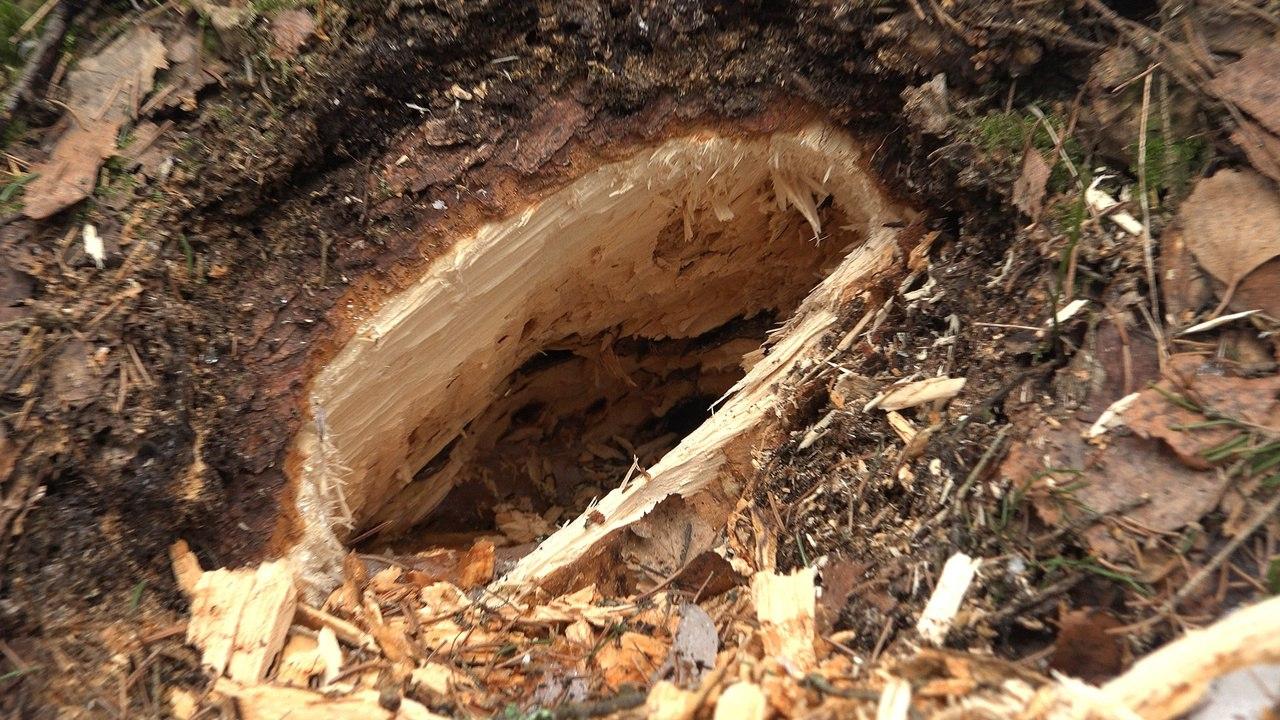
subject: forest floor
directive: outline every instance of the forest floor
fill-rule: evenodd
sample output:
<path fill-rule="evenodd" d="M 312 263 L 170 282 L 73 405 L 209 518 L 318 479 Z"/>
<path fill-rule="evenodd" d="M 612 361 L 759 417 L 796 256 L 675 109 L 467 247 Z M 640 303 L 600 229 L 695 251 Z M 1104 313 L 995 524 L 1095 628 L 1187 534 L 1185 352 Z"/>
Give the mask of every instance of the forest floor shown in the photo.
<path fill-rule="evenodd" d="M 1134 664 L 1170 642 L 1280 593 L 1280 52 L 1277 4 L 1260 0 L 997 2 L 973 0 L 727 4 L 650 0 L 635 3 L 274 0 L 50 3 L 0 6 L 7 83 L 0 209 L 0 712 L 15 717 L 842 717 L 1181 716 L 1188 712 L 1280 712 L 1279 648 L 1236 624 L 1215 635 L 1226 647 L 1183 652 L 1179 678 Z M 838 310 L 819 361 L 780 378 L 769 438 L 753 447 L 728 517 L 704 550 L 684 553 L 674 570 L 629 560 L 628 580 L 509 595 L 493 582 L 567 520 L 591 513 L 597 496 L 487 507 L 486 524 L 436 543 L 352 539 L 334 590 L 315 598 L 277 558 L 289 544 L 287 452 L 305 422 L 307 382 L 345 340 L 348 303 L 403 288 L 460 236 L 576 179 L 591 162 L 619 159 L 679 133 L 734 123 L 768 132 L 797 112 L 870 140 L 869 169 L 918 219 L 897 231 L 896 269 L 867 283 Z M 632 477 L 668 449 L 654 436 L 580 448 L 582 475 Z M 1204 691 L 1205 673 L 1264 664 L 1259 689 Z"/>

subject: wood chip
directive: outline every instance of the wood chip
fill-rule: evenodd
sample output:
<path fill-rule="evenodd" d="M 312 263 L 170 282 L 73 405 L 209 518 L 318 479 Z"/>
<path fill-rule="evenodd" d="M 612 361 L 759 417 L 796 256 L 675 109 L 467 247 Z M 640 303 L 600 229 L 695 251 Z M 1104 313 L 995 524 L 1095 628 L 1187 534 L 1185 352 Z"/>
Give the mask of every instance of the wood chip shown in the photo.
<path fill-rule="evenodd" d="M 906 409 L 937 400 L 947 400 L 957 395 L 965 387 L 966 378 L 955 378 L 941 377 L 916 381 L 895 387 L 883 393 L 872 400 L 864 408 L 864 412 L 877 408 L 888 411 Z"/>
<path fill-rule="evenodd" d="M 283 560 L 261 564 L 255 569 L 219 570 L 202 573 L 192 592 L 192 613 L 187 632 L 187 641 L 202 649 L 202 663 L 219 675 L 224 672 L 237 681 L 249 683 L 260 681 L 265 675 L 273 659 L 281 650 L 296 606 L 297 590 L 292 574 Z"/>
<path fill-rule="evenodd" d="M 796 671 L 807 671 L 817 664 L 814 646 L 815 624 L 815 569 L 802 568 L 789 575 L 781 575 L 767 571 L 758 572 L 752 579 L 752 597 L 760 627 L 761 640 L 767 654 L 789 662 Z"/>
<path fill-rule="evenodd" d="M 714 720 L 763 720 L 767 716 L 768 708 L 767 699 L 763 690 L 753 683 L 742 681 L 728 686 L 719 697 L 713 716 Z"/>
<path fill-rule="evenodd" d="M 945 563 L 936 587 L 917 623 L 917 630 L 925 641 L 938 646 L 944 641 L 972 581 L 981 562 L 963 553 L 955 553 Z"/>

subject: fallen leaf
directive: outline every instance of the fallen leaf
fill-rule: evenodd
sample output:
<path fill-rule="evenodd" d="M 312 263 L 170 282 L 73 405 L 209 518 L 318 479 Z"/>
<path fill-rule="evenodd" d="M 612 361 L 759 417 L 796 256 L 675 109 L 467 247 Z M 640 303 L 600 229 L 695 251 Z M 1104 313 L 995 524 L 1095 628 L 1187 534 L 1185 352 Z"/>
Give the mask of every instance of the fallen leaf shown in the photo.
<path fill-rule="evenodd" d="M 1280 390 L 1280 375 L 1251 379 L 1219 375 L 1214 367 L 1205 367 L 1201 357 L 1191 354 L 1178 354 L 1169 359 L 1170 374 L 1178 378 L 1178 384 L 1163 379 L 1155 388 L 1143 391 L 1123 414 L 1125 425 L 1144 438 L 1155 438 L 1164 442 L 1184 464 L 1197 469 L 1209 469 L 1213 464 L 1205 459 L 1204 453 L 1232 439 L 1240 430 L 1224 426 L 1188 428 L 1206 420 L 1204 415 L 1170 401 L 1166 394 L 1173 393 L 1188 397 L 1219 415 L 1270 428 L 1280 428 L 1280 402 L 1276 399 Z"/>
<path fill-rule="evenodd" d="M 39 174 L 28 186 L 25 198 L 24 213 L 34 219 L 46 218 L 87 197 L 94 189 L 99 169 L 106 158 L 116 153 L 117 137 L 124 124 L 134 117 L 138 100 L 151 90 L 156 70 L 167 67 L 164 47 L 157 33 L 145 27 L 138 27 L 115 41 L 97 55 L 82 60 L 76 69 L 69 73 L 66 85 L 69 127 L 58 140 L 48 160 L 32 169 Z"/>
<path fill-rule="evenodd" d="M 1107 611 L 1096 608 L 1065 611 L 1059 621 L 1059 631 L 1049 659 L 1049 668 L 1069 676 L 1079 678 L 1093 684 L 1098 684 L 1119 674 L 1124 662 L 1123 637 L 1107 632 L 1121 626 L 1120 622 Z"/>
<path fill-rule="evenodd" d="M 300 9 L 287 9 L 277 13 L 271 20 L 271 29 L 275 50 L 272 54 L 274 58 L 281 59 L 291 57 L 297 54 L 306 44 L 315 33 L 316 23 L 310 12 Z"/>
<path fill-rule="evenodd" d="M 684 686 L 696 687 L 704 675 L 714 667 L 720 645 L 717 628 L 711 617 L 700 606 L 690 603 L 680 606 L 680 618 L 667 662 L 673 670 L 676 682 Z"/>
<path fill-rule="evenodd" d="M 1280 320 L 1280 292 L 1276 292 L 1280 285 L 1280 258 L 1273 258 L 1250 273 L 1238 286 L 1231 305 L 1242 310 L 1249 309 L 1256 309 L 1274 319 Z"/>
<path fill-rule="evenodd" d="M 1225 306 L 1242 280 L 1265 262 L 1280 255 L 1280 195 L 1269 181 L 1252 171 L 1223 170 L 1197 184 L 1182 206 L 1180 216 L 1188 247 L 1204 270 L 1225 285 L 1221 307 Z"/>
<path fill-rule="evenodd" d="M 1224 67 L 1211 82 L 1210 86 L 1219 96 L 1232 102 L 1242 110 L 1251 115 L 1272 132 L 1280 134 L 1280 76 L 1275 71 L 1280 65 L 1280 46 L 1273 44 L 1251 47 L 1239 60 Z"/>
<path fill-rule="evenodd" d="M 817 619 L 824 635 L 829 634 L 834 628 L 838 619 L 854 589 L 869 567 L 865 563 L 853 562 L 843 558 L 833 558 L 821 570 L 822 592 L 818 600 L 819 611 Z"/>
<path fill-rule="evenodd" d="M 1028 147 L 1023 157 L 1020 176 L 1014 183 L 1012 201 L 1015 206 L 1034 221 L 1038 219 L 1042 210 L 1047 185 L 1051 172 L 1050 166 L 1034 147 Z"/>
<path fill-rule="evenodd" d="M 596 654 L 594 661 L 603 674 L 604 683 L 611 689 L 616 690 L 625 684 L 643 684 L 653 672 L 657 670 L 667 651 L 666 645 L 659 639 L 634 632 L 626 632 L 615 642 L 606 643 Z"/>
<path fill-rule="evenodd" d="M 508 506 L 495 511 L 494 518 L 496 527 L 503 535 L 516 544 L 531 542 L 551 534 L 556 530 L 555 526 L 536 513 L 527 512 Z"/>
<path fill-rule="evenodd" d="M 1254 168 L 1276 181 L 1280 183 L 1280 137 L 1253 123 L 1245 121 L 1232 134 L 1231 141 L 1243 150 Z"/>
<path fill-rule="evenodd" d="M 1023 492 L 1043 521 L 1056 527 L 1070 521 L 1083 507 L 1106 516 L 1128 507 L 1124 515 L 1146 527 L 1170 533 L 1196 521 L 1215 508 L 1230 479 L 1224 473 L 1196 470 L 1186 466 L 1159 440 L 1115 434 L 1105 448 L 1092 447 L 1081 437 L 1088 427 L 1085 423 L 1072 421 L 1057 427 L 1039 427 L 1028 439 L 1013 446 L 1001 465 L 1000 474 Z M 1110 558 L 1121 557 L 1128 551 L 1108 536 L 1105 525 L 1096 525 L 1083 534 L 1093 553 Z M 1145 497 L 1147 502 L 1133 506 Z"/>

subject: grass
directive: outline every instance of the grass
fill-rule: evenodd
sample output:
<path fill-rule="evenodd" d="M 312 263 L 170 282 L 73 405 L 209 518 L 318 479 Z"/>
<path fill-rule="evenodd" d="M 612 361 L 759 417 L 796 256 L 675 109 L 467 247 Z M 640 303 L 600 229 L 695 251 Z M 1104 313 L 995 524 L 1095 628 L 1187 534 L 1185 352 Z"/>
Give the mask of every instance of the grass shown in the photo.
<path fill-rule="evenodd" d="M 1149 596 L 1153 593 L 1150 588 L 1130 574 L 1103 566 L 1093 559 L 1088 557 L 1079 559 L 1069 558 L 1059 555 L 1039 563 L 1044 570 L 1067 569 L 1086 572 L 1123 584 L 1142 596 Z"/>
<path fill-rule="evenodd" d="M 36 177 L 37 173 L 28 173 L 15 176 L 0 188 L 0 215 L 8 215 L 19 211 L 23 204 L 21 199 L 26 185 Z"/>

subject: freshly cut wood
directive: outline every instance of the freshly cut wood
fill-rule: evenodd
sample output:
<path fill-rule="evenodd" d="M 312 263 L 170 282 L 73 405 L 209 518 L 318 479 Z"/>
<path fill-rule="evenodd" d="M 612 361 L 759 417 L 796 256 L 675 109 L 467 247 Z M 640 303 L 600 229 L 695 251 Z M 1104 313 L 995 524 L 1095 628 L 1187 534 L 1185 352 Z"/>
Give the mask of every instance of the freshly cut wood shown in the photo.
<path fill-rule="evenodd" d="M 304 603 L 298 603 L 296 610 L 297 621 L 304 626 L 317 630 L 328 628 L 333 631 L 337 638 L 351 646 L 360 649 L 373 649 L 377 644 L 372 636 L 362 630 L 352 623 L 310 606 Z"/>
<path fill-rule="evenodd" d="M 522 588 L 570 573 L 569 565 L 601 551 L 606 540 L 650 514 L 665 498 L 698 496 L 711 516 L 731 508 L 720 485 L 726 461 L 742 462 L 748 448 L 765 435 L 777 397 L 776 384 L 800 363 L 823 356 L 819 344 L 845 304 L 902 255 L 894 240 L 915 215 L 889 199 L 868 171 L 862 146 L 840 130 L 815 123 L 800 130 L 746 138 L 707 134 L 676 138 L 634 157 L 598 168 L 518 214 L 458 240 L 412 287 L 384 301 L 311 382 L 310 421 L 295 439 L 300 539 L 291 554 L 312 584 L 327 588 L 336 577 L 344 539 L 372 529 L 385 535 L 406 530 L 426 518 L 497 441 L 518 407 L 505 395 L 514 372 L 545 348 L 570 337 L 633 338 L 651 340 L 694 338 L 737 318 L 773 311 L 793 318 L 771 338 L 770 351 L 730 390 L 718 412 L 650 469 L 644 479 L 611 492 L 592 509 L 604 522 L 588 522 L 586 515 L 560 529 L 511 571 L 502 585 Z M 695 528 L 693 550 L 704 550 L 710 533 Z M 827 279 L 811 290 L 812 277 L 827 272 Z M 670 540 L 664 529 L 641 536 Z"/>
<path fill-rule="evenodd" d="M 938 646 L 942 643 L 951 627 L 965 595 L 981 563 L 981 559 L 975 559 L 963 553 L 955 553 L 945 562 L 937 584 L 917 623 L 917 630 L 925 641 Z"/>
<path fill-rule="evenodd" d="M 297 590 L 293 576 L 284 560 L 261 564 L 255 569 L 219 570 L 202 573 L 193 589 L 191 617 L 187 631 L 187 641 L 202 649 L 202 663 L 219 676 L 224 672 L 239 682 L 257 682 L 264 677 L 273 659 L 281 651 L 297 602 Z"/>
<path fill-rule="evenodd" d="M 749 682 L 741 681 L 728 686 L 720 696 L 716 704 L 715 711 L 713 716 L 714 720 L 764 720 L 768 713 L 768 703 L 765 693 L 759 686 Z"/>
<path fill-rule="evenodd" d="M 816 664 L 816 653 L 814 648 L 816 599 L 815 574 L 814 568 L 802 568 L 789 575 L 781 575 L 767 571 L 756 572 L 752 582 L 752 598 L 760 628 L 761 639 L 767 655 L 785 659 L 801 671 L 812 669 Z"/>
<path fill-rule="evenodd" d="M 242 685 L 221 678 L 215 685 L 215 693 L 234 699 L 238 717 L 244 720 L 350 720 L 355 718 L 374 720 L 444 720 L 444 716 L 437 715 L 421 704 L 408 698 L 400 698 L 397 710 L 388 710 L 379 703 L 379 693 L 374 690 L 363 690 L 344 695 L 327 695 L 303 689 L 265 685 Z"/>
<path fill-rule="evenodd" d="M 1102 693 L 1146 720 L 1159 720 L 1180 717 L 1199 702 L 1213 680 L 1234 671 L 1260 664 L 1280 662 L 1280 596 L 1237 611 L 1206 628 L 1193 631 L 1139 661 L 1126 673 L 1102 686 Z"/>
<path fill-rule="evenodd" d="M 914 407 L 931 401 L 949 399 L 958 394 L 966 384 L 966 378 L 955 378 L 939 377 L 912 382 L 892 388 L 870 401 L 865 409 L 869 410 L 877 408 L 887 411 L 894 411 Z"/>

